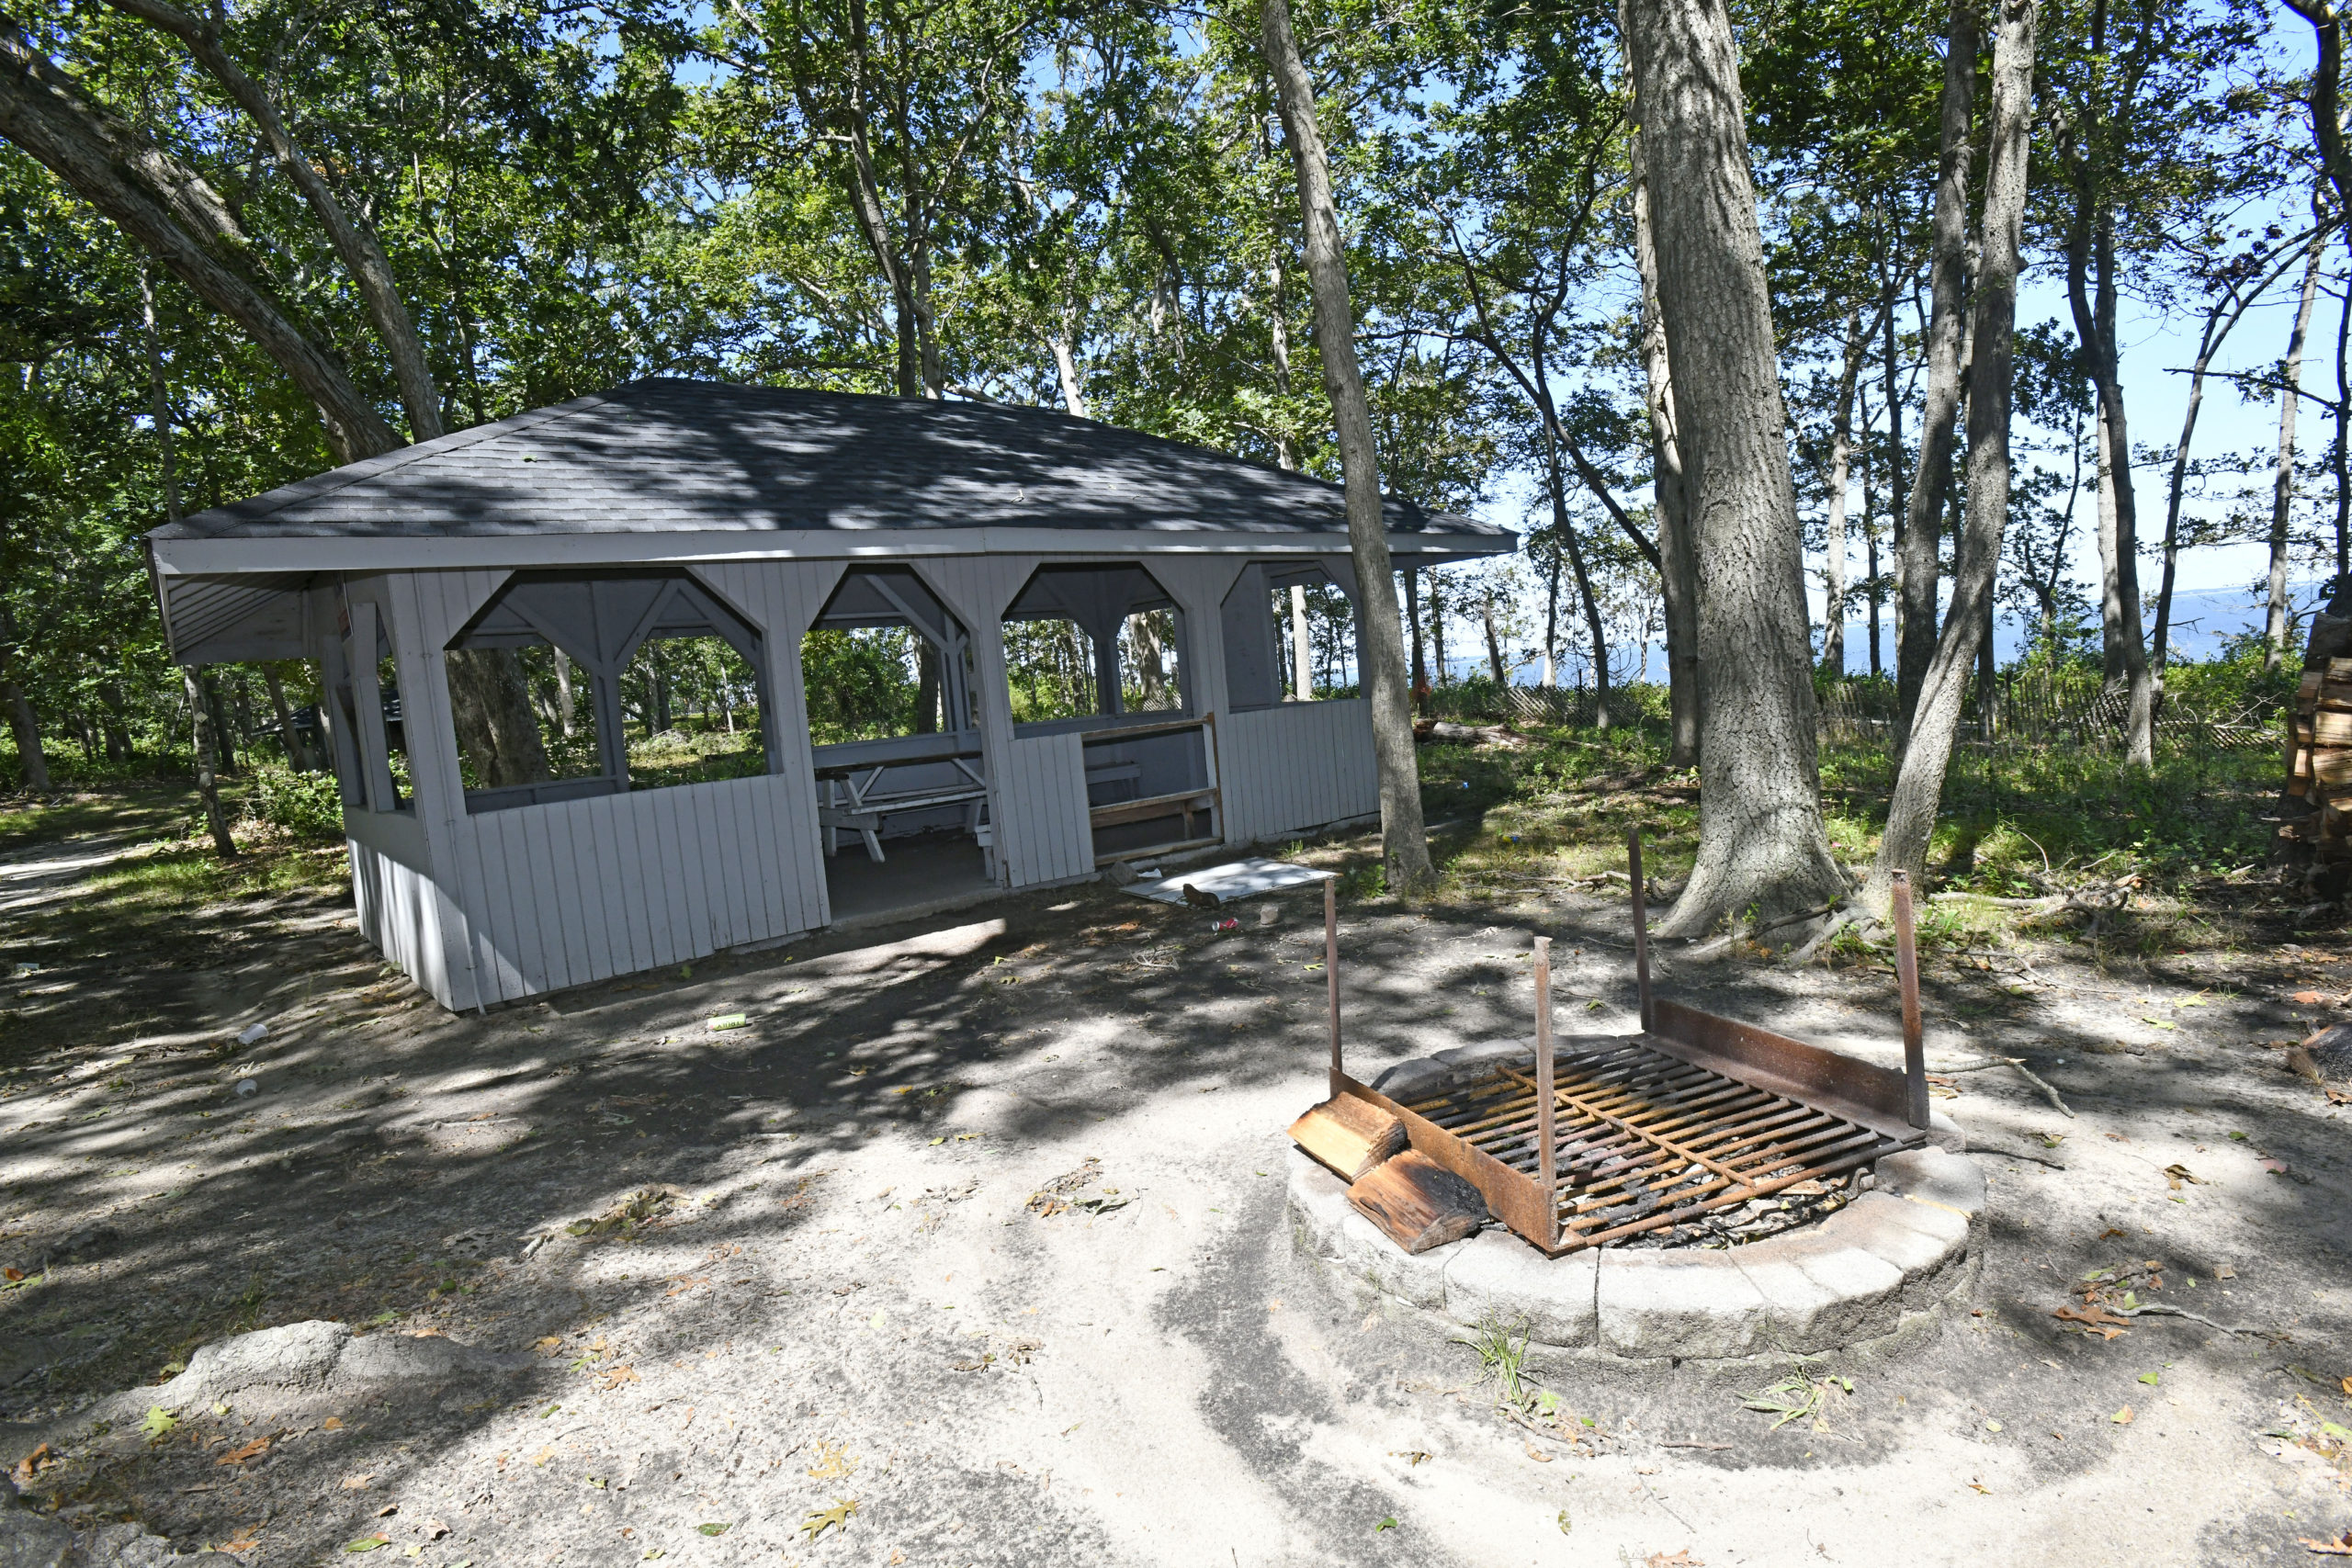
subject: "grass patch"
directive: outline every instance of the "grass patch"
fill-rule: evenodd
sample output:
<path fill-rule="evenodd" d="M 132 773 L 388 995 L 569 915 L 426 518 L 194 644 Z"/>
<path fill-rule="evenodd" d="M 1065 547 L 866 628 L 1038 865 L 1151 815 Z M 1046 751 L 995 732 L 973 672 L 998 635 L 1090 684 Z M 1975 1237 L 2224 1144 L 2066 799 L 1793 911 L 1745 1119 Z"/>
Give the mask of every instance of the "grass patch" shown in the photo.
<path fill-rule="evenodd" d="M 219 858 L 206 840 L 175 840 L 155 844 L 95 874 L 84 886 L 81 913 L 94 919 L 132 919 L 187 912 L 210 905 L 300 894 L 344 896 L 349 887 L 348 859 L 342 848 L 258 847 L 228 862 Z"/>

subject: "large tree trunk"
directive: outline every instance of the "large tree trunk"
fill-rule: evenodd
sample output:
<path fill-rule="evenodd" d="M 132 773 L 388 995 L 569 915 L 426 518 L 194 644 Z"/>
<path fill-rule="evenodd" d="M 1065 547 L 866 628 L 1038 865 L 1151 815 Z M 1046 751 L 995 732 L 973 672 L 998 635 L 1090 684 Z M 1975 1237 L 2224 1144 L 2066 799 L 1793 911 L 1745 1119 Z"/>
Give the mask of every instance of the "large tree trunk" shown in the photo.
<path fill-rule="evenodd" d="M 19 757 L 23 788 L 31 793 L 47 793 L 52 786 L 37 718 L 25 692 L 16 681 L 0 681 L 0 708 L 4 708 Z"/>
<path fill-rule="evenodd" d="M 443 434 L 439 394 L 426 366 L 424 352 L 386 256 L 375 238 L 350 219 L 320 174 L 297 145 L 269 95 L 232 60 L 220 46 L 217 21 L 201 22 L 164 0 L 107 0 L 111 6 L 179 39 L 258 127 L 272 153 L 307 203 L 356 284 L 379 338 L 389 354 L 413 441 L 430 440 Z"/>
<path fill-rule="evenodd" d="M 1963 704 L 1968 671 L 1984 641 L 2009 500 L 2009 432 L 2016 293 L 2029 175 L 2036 22 L 2035 0 L 2001 0 L 1996 31 L 1988 162 L 1968 392 L 1967 513 L 1957 549 L 1951 610 L 1921 689 L 1909 745 L 1903 754 L 1881 850 L 1863 891 L 1863 903 L 1875 913 L 1886 910 L 1895 873 L 1920 877 Z"/>
<path fill-rule="evenodd" d="M 1637 269 L 1641 284 L 1640 348 L 1645 372 L 1657 528 L 1658 570 L 1666 630 L 1669 689 L 1670 768 L 1696 767 L 1700 760 L 1702 700 L 1699 672 L 1698 583 L 1668 339 L 1658 297 L 1658 261 L 1643 141 L 1638 136 L 1630 143 Z"/>
<path fill-rule="evenodd" d="M 1972 0 L 1954 0 L 1950 15 L 1950 35 L 1940 107 L 1940 163 L 1931 234 L 1931 308 L 1926 348 L 1928 375 L 1917 464 L 1907 502 L 1902 535 L 1904 618 L 1898 650 L 1895 737 L 1898 752 L 1906 743 L 1914 708 L 1938 643 L 1934 630 L 1938 596 L 1939 534 L 1951 477 L 1955 428 L 1960 405 L 1968 218 L 1967 179 L 1979 34 Z"/>
<path fill-rule="evenodd" d="M 372 404 L 357 391 L 343 367 L 297 328 L 269 293 L 214 254 L 215 247 L 235 254 L 246 243 L 227 205 L 199 175 L 179 164 L 127 125 L 88 102 L 62 70 L 33 48 L 15 21 L 0 14 L 0 133 L 39 161 L 186 283 L 205 302 L 232 321 L 318 407 L 337 461 L 347 462 L 390 451 L 401 445 Z"/>
<path fill-rule="evenodd" d="M 1296 169 L 1318 344 L 1340 453 L 1353 565 L 1363 600 L 1358 618 L 1363 684 L 1370 700 L 1382 806 L 1384 854 L 1389 886 L 1402 890 L 1424 886 L 1435 879 L 1427 846 L 1395 587 L 1369 409 L 1354 349 L 1352 311 L 1327 158 L 1317 126 L 1312 89 L 1293 34 L 1287 0 L 1261 0 L 1261 39 Z"/>
<path fill-rule="evenodd" d="M 453 721 L 461 749 L 473 758 L 481 773 L 479 787 L 494 788 L 544 782 L 552 777 L 519 658 L 510 649 L 455 650 L 447 654 Z"/>
<path fill-rule="evenodd" d="M 2290 536 L 2289 526 L 2295 486 L 2296 423 L 2301 399 L 2300 383 L 2304 344 L 2315 299 L 2324 246 L 2315 243 L 2306 265 L 2298 308 L 2282 368 L 2278 443 L 2274 480 L 2273 512 L 2269 535 L 2268 591 L 2265 659 L 2265 671 L 2276 670 L 2283 659 L 2288 634 L 2287 584 Z"/>
<path fill-rule="evenodd" d="M 1821 904 L 1846 886 L 1830 851 L 1820 809 L 1810 637 L 1798 517 L 1732 28 L 1724 0 L 1658 0 L 1628 7 L 1639 130 L 1653 191 L 1660 313 L 1665 327 L 1697 570 L 1702 727 L 1700 853 L 1686 888 L 1661 929 L 1671 934 L 1698 935 L 1728 915 L 1770 918 Z"/>
<path fill-rule="evenodd" d="M 1855 397 L 1865 337 L 1859 310 L 1849 312 L 1838 394 L 1833 417 L 1831 461 L 1825 534 L 1826 574 L 1826 607 L 1822 665 L 1832 676 L 1843 677 L 1846 666 L 1844 627 L 1847 610 L 1848 494 L 1853 449 L 1852 434 Z"/>

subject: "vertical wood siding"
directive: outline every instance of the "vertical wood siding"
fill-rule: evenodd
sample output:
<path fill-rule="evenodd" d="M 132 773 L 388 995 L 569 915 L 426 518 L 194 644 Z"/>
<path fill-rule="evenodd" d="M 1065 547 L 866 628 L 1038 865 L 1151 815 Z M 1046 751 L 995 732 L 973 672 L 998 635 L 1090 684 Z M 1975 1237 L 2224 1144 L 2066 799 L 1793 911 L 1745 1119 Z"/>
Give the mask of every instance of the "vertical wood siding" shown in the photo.
<path fill-rule="evenodd" d="M 1091 875 L 1095 868 L 1081 739 L 1076 731 L 1013 739 L 1006 750 L 1007 761 L 996 792 L 1002 834 L 1023 847 L 1019 859 L 1007 862 L 1010 886 L 1017 887 Z"/>
<path fill-rule="evenodd" d="M 1225 716 L 1218 725 L 1227 841 L 1241 843 L 1315 828 L 1378 810 L 1378 791 L 1367 700 L 1360 698 L 1283 705 Z"/>

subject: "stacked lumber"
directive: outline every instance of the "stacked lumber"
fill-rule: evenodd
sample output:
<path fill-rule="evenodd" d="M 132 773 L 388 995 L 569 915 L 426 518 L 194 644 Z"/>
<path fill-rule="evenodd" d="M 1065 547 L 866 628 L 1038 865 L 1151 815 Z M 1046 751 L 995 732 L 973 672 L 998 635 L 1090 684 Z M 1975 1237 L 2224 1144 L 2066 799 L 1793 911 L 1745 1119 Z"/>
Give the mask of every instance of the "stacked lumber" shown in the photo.
<path fill-rule="evenodd" d="M 1312 1108 L 1293 1123 L 1288 1133 L 1300 1148 L 1349 1182 L 1350 1203 L 1407 1252 L 1417 1254 L 1476 1233 L 1487 1218 L 1487 1204 L 1476 1186 L 1409 1148 L 1408 1129 L 1397 1115 L 1350 1094 L 1340 1094 Z"/>
<path fill-rule="evenodd" d="M 2301 801 L 2311 809 L 2280 827 L 2280 837 L 2321 868 L 2352 863 L 2352 618 L 2331 615 L 2316 615 L 2293 706 L 2286 760 L 2288 796 Z"/>

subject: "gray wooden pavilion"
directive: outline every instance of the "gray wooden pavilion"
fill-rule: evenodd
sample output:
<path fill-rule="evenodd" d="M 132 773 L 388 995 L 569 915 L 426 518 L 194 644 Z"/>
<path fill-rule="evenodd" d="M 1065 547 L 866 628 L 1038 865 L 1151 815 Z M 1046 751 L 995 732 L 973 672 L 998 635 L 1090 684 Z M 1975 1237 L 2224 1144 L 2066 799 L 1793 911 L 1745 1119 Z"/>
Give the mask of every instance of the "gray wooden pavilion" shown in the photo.
<path fill-rule="evenodd" d="M 153 531 L 147 545 L 170 648 L 181 663 L 302 658 L 320 663 L 362 931 L 447 1008 L 469 1008 L 526 997 L 854 919 L 928 910 L 1001 890 L 1079 881 L 1117 857 L 1246 844 L 1363 818 L 1378 809 L 1367 703 L 1351 695 L 1312 700 L 1283 670 L 1277 592 L 1312 580 L 1355 595 L 1340 488 L 1302 475 L 1046 411 L 650 378 L 356 463 Z M 752 772 L 661 788 L 632 753 L 619 689 L 632 658 L 675 638 L 716 638 L 751 671 L 744 705 Z M 489 650 L 556 660 L 584 740 L 572 765 L 515 783 L 481 780 L 461 756 L 449 660 Z M 933 726 L 921 732 L 812 745 L 801 654 L 811 630 L 899 626 L 922 640 Z M 1057 618 L 1082 629 L 1093 657 L 1094 711 L 1023 722 L 1007 673 L 1006 628 Z M 1432 565 L 1513 550 L 1510 533 L 1391 498 L 1388 540 L 1401 564 Z M 1173 628 L 1170 688 L 1136 712 L 1121 659 L 1139 615 Z"/>

